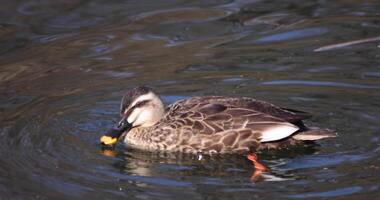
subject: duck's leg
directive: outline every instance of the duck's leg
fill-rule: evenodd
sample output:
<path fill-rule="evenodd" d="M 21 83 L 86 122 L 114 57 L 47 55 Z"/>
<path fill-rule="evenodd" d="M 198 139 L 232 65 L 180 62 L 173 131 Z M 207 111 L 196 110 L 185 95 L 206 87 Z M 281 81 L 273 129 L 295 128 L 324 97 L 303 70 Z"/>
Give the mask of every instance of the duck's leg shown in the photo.
<path fill-rule="evenodd" d="M 256 170 L 264 171 L 268 170 L 267 167 L 266 167 L 262 164 L 257 161 L 257 155 L 253 153 L 251 153 L 247 155 L 247 159 L 253 162 L 253 166 L 254 165 Z"/>
<path fill-rule="evenodd" d="M 247 159 L 253 162 L 253 164 L 255 168 L 255 170 L 251 177 L 251 181 L 255 181 L 259 178 L 263 171 L 269 171 L 267 167 L 266 167 L 262 164 L 257 161 L 257 155 L 253 153 L 251 153 L 247 155 Z"/>

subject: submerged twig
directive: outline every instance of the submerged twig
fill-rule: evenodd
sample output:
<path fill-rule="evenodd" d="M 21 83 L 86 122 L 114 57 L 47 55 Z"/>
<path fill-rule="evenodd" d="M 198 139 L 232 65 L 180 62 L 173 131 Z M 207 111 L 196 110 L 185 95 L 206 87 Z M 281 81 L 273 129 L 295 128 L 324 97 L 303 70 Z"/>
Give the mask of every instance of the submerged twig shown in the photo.
<path fill-rule="evenodd" d="M 376 36 L 378 37 L 374 37 L 363 39 L 357 40 L 346 42 L 330 45 L 325 46 L 315 49 L 314 48 L 314 52 L 317 52 L 330 50 L 344 47 L 352 45 L 356 45 L 357 44 L 371 42 L 376 41 L 380 41 L 380 36 Z"/>

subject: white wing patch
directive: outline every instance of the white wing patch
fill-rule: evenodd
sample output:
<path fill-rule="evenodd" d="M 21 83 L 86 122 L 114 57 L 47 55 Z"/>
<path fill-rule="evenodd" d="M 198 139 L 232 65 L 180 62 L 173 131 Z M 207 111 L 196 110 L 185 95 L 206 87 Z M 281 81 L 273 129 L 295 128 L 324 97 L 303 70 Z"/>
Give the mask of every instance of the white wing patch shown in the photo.
<path fill-rule="evenodd" d="M 289 123 L 280 123 L 282 124 L 277 124 L 277 125 L 262 131 L 261 133 L 262 135 L 260 139 L 260 142 L 265 142 L 276 141 L 287 137 L 291 135 L 298 130 L 299 130 L 299 127 Z"/>

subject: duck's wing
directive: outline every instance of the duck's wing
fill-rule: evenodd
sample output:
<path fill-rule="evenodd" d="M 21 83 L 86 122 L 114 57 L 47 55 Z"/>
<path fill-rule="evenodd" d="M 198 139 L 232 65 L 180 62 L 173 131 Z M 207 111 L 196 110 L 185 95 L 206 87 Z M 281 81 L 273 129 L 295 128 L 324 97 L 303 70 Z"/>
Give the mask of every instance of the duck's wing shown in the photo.
<path fill-rule="evenodd" d="M 269 114 L 259 111 L 251 106 L 238 106 L 235 98 L 218 98 L 214 97 L 202 99 L 199 97 L 189 99 L 180 101 L 171 106 L 170 119 L 175 121 L 171 124 L 175 124 L 181 128 L 190 128 L 194 134 L 210 135 L 217 135 L 224 132 L 229 132 L 233 131 L 235 136 L 235 140 L 243 138 L 249 138 L 254 139 L 259 142 L 266 142 L 279 140 L 288 137 L 299 129 L 299 127 L 285 120 Z"/>
<path fill-rule="evenodd" d="M 245 97 L 241 98 L 233 98 L 213 97 L 215 98 L 210 98 L 210 102 L 226 101 L 229 104 L 233 105 L 240 108 L 244 108 L 267 114 L 268 115 L 276 117 L 292 123 L 295 122 L 309 118 L 313 115 L 310 114 L 305 112 L 292 109 L 284 108 L 279 107 L 267 102 Z"/>
<path fill-rule="evenodd" d="M 245 97 L 239 98 L 228 98 L 220 96 L 204 96 L 202 97 L 195 97 L 184 100 L 179 101 L 178 103 L 191 107 L 195 107 L 203 103 L 212 103 L 228 105 L 239 108 L 243 108 L 263 113 L 283 120 L 288 122 L 293 123 L 306 119 L 310 118 L 312 115 L 309 113 L 292 109 L 279 107 L 267 102 Z"/>

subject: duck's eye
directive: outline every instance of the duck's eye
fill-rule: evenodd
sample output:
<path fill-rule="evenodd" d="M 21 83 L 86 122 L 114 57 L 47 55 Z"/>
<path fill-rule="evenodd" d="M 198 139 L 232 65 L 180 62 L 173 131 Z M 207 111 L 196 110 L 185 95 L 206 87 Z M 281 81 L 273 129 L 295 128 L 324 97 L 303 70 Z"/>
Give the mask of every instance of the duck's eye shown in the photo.
<path fill-rule="evenodd" d="M 120 121 L 118 124 L 118 128 L 123 127 L 125 125 L 124 121 Z"/>

